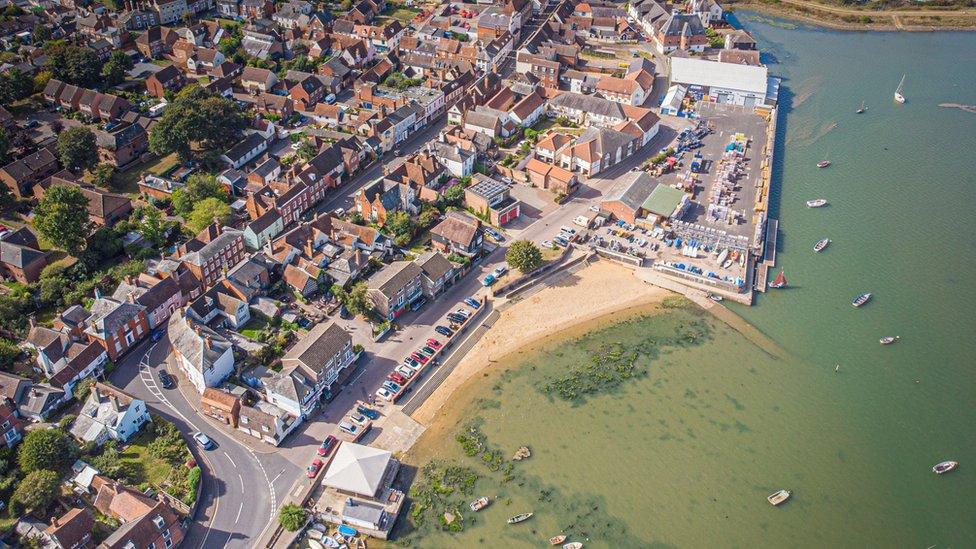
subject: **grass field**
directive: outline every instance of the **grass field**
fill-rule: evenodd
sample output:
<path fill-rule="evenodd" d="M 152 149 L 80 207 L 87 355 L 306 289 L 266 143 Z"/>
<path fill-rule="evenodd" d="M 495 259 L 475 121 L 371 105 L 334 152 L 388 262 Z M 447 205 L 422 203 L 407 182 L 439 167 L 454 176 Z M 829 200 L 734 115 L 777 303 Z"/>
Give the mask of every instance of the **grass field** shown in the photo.
<path fill-rule="evenodd" d="M 161 157 L 142 163 L 136 163 L 131 165 L 124 170 L 116 174 L 118 189 L 122 192 L 128 194 L 139 194 L 138 183 L 140 176 L 144 173 L 149 173 L 159 176 L 171 169 L 179 164 L 179 159 L 175 152 L 166 156 Z"/>
<path fill-rule="evenodd" d="M 157 489 L 162 489 L 173 472 L 173 468 L 167 461 L 155 457 L 149 454 L 147 446 L 151 440 L 147 434 L 143 433 L 131 442 L 120 455 L 121 461 L 126 464 L 126 469 L 132 476 L 132 484 L 137 485 L 146 483 Z"/>

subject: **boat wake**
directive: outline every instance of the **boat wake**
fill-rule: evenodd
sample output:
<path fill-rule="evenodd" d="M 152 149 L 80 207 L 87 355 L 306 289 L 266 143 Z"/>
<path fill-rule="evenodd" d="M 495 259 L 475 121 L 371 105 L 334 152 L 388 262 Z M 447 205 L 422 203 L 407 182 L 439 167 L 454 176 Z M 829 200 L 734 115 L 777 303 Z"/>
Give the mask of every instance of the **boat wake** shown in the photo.
<path fill-rule="evenodd" d="M 968 105 L 953 103 L 941 103 L 937 106 L 944 108 L 953 108 L 965 111 L 971 113 L 976 114 L 976 105 Z"/>

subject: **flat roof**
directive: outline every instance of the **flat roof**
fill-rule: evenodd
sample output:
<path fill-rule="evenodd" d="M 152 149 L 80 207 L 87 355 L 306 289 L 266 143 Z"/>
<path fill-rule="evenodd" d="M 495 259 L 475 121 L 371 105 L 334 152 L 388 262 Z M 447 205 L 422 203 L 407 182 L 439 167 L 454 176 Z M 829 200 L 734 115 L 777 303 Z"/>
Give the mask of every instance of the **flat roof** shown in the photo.
<path fill-rule="evenodd" d="M 765 95 L 768 84 L 767 80 L 768 72 L 766 66 L 757 66 L 728 63 L 692 58 L 671 57 L 671 82 L 745 91 Z"/>
<path fill-rule="evenodd" d="M 657 185 L 651 192 L 647 199 L 643 203 L 643 208 L 654 214 L 668 217 L 672 215 L 682 200 L 687 195 L 681 190 L 665 185 Z"/>

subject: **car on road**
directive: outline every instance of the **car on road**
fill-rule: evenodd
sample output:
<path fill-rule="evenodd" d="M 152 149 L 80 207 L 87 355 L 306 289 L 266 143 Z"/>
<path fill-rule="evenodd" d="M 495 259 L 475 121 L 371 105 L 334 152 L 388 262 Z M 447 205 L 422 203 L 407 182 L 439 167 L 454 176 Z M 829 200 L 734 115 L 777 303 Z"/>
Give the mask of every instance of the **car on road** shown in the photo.
<path fill-rule="evenodd" d="M 595 212 L 599 212 L 600 210 L 600 208 L 596 205 L 595 204 L 589 206 L 589 210 Z"/>
<path fill-rule="evenodd" d="M 444 326 L 439 325 L 435 327 L 435 331 L 440 334 L 446 337 L 450 337 L 453 335 L 453 331 L 450 329 Z"/>
<path fill-rule="evenodd" d="M 560 228 L 560 232 L 565 233 L 571 235 L 575 235 L 577 231 L 574 229 L 570 227 L 566 226 L 561 226 Z"/>
<path fill-rule="evenodd" d="M 391 381 L 384 381 L 381 387 L 388 390 L 393 393 L 397 393 L 403 388 L 398 384 Z"/>
<path fill-rule="evenodd" d="M 395 371 L 388 374 L 387 379 L 401 385 L 405 384 L 407 380 L 403 375 Z"/>
<path fill-rule="evenodd" d="M 324 462 L 319 458 L 315 458 L 312 462 L 306 469 L 306 476 L 309 478 L 314 478 L 322 467 Z"/>
<path fill-rule="evenodd" d="M 376 396 L 384 400 L 391 401 L 394 399 L 395 395 L 388 390 L 384 388 L 379 388 L 375 393 Z"/>
<path fill-rule="evenodd" d="M 472 297 L 468 297 L 463 300 L 464 303 L 471 307 L 475 309 L 479 309 L 481 305 L 481 303 L 477 300 Z"/>
<path fill-rule="evenodd" d="M 427 345 L 432 348 L 436 350 L 442 349 L 443 345 L 437 340 L 432 338 L 428 338 L 426 341 Z"/>
<path fill-rule="evenodd" d="M 486 287 L 491 285 L 492 284 L 496 281 L 496 277 L 492 274 L 488 274 L 487 276 L 482 279 L 482 285 Z"/>
<path fill-rule="evenodd" d="M 192 436 L 195 441 L 204 449 L 209 451 L 216 448 L 216 444 L 205 434 L 201 432 L 195 432 Z"/>
<path fill-rule="evenodd" d="M 365 415 L 358 413 L 354 413 L 349 416 L 352 421 L 360 425 L 364 425 L 370 421 Z"/>
<path fill-rule="evenodd" d="M 338 443 L 338 439 L 333 435 L 329 435 L 322 443 L 317 449 L 317 454 L 320 456 L 328 456 Z"/>
<path fill-rule="evenodd" d="M 416 372 L 416 371 L 407 366 L 403 365 L 398 365 L 394 370 L 395 374 L 396 373 L 405 379 L 410 379 Z"/>
<path fill-rule="evenodd" d="M 175 384 L 172 377 L 165 371 L 160 370 L 159 374 L 159 378 L 160 384 L 163 388 L 167 389 L 171 389 L 175 387 Z"/>
<path fill-rule="evenodd" d="M 358 435 L 360 430 L 358 426 L 347 422 L 343 421 L 338 424 L 338 428 L 343 431 L 349 434 L 354 436 Z"/>

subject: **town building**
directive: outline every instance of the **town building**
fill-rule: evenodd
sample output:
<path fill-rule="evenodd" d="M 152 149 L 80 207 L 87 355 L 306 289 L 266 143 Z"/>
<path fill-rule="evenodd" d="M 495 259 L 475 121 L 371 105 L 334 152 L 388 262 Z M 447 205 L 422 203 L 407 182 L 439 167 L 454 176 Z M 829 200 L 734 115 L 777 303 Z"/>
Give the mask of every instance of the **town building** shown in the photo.
<path fill-rule="evenodd" d="M 112 386 L 98 382 L 93 385 L 86 401 L 83 405 L 71 427 L 70 432 L 74 437 L 83 442 L 92 442 L 100 446 L 110 439 L 124 443 L 137 433 L 150 418 L 146 403 Z"/>
<path fill-rule="evenodd" d="M 465 188 L 465 205 L 479 215 L 488 219 L 492 225 L 503 226 L 519 217 L 521 212 L 521 202 L 511 197 L 509 185 L 477 172 L 473 177 L 472 185 Z"/>
<path fill-rule="evenodd" d="M 423 297 L 422 270 L 417 264 L 411 261 L 395 261 L 374 274 L 367 282 L 368 292 L 378 315 L 389 320 L 393 320 L 405 312 L 408 306 Z"/>
<path fill-rule="evenodd" d="M 234 372 L 234 364 L 233 343 L 207 326 L 196 322 L 182 314 L 175 314 L 170 317 L 168 324 L 168 332 L 177 364 L 199 393 L 203 393 L 209 387 L 217 387 Z"/>

